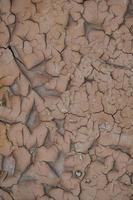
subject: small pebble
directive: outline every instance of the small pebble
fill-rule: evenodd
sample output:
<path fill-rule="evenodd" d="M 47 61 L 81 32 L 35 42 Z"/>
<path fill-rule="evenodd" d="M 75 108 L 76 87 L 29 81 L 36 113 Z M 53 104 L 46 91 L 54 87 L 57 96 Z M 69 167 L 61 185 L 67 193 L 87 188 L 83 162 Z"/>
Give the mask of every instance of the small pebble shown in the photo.
<path fill-rule="evenodd" d="M 78 169 L 75 173 L 76 177 L 81 177 L 82 176 L 82 172 L 79 170 Z"/>

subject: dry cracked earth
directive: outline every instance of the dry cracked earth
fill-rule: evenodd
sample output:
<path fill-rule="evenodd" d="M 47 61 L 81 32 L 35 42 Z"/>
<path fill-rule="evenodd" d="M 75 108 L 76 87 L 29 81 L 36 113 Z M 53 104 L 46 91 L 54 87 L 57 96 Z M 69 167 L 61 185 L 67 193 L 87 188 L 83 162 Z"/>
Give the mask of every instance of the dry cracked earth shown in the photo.
<path fill-rule="evenodd" d="M 0 200 L 133 200 L 133 0 L 0 0 Z"/>

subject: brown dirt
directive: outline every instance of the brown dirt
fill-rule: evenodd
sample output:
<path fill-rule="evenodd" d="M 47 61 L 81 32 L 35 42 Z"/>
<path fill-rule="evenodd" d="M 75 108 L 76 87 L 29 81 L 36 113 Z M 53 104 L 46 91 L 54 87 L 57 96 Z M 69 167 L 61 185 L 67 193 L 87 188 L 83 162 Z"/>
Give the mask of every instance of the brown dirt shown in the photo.
<path fill-rule="evenodd" d="M 133 200 L 133 0 L 0 0 L 0 200 Z"/>

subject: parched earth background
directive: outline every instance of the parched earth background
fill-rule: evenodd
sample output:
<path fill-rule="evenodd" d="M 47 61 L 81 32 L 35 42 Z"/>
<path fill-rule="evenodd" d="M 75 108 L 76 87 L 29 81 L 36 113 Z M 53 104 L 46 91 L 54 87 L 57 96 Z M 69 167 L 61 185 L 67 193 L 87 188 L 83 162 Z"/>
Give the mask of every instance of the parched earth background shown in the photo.
<path fill-rule="evenodd" d="M 0 200 L 133 200 L 133 0 L 12 0 L 0 0 Z"/>

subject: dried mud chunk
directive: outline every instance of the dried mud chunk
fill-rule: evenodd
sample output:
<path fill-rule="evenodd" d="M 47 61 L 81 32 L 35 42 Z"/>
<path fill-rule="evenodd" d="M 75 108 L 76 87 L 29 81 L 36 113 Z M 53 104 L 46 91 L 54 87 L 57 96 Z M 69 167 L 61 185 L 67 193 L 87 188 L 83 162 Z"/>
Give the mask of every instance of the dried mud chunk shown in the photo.
<path fill-rule="evenodd" d="M 82 72 L 84 76 L 89 76 L 91 73 L 93 69 L 92 65 L 91 64 L 91 60 L 88 56 L 84 56 L 81 61 L 80 66 L 79 64 L 79 68 Z"/>
<path fill-rule="evenodd" d="M 17 77 L 19 76 L 19 71 L 15 62 L 13 58 L 13 56 L 9 49 L 0 48 L 0 83 L 1 85 L 5 85 L 7 86 L 12 84 L 16 78 Z"/>
<path fill-rule="evenodd" d="M 62 152 L 60 152 L 56 161 L 54 165 L 54 167 L 58 175 L 61 176 L 61 174 L 62 174 L 64 170 L 64 166 L 65 154 Z"/>
<path fill-rule="evenodd" d="M 107 113 L 113 114 L 116 113 L 117 110 L 119 109 L 123 109 L 126 105 L 128 101 L 128 98 L 123 91 L 119 90 L 109 90 L 111 91 L 107 91 L 103 97 L 102 100 L 104 107 L 104 111 Z"/>
<path fill-rule="evenodd" d="M 29 166 L 30 162 L 30 157 L 31 157 L 28 151 L 23 147 L 18 147 L 20 148 L 16 148 L 13 152 L 13 155 L 16 162 L 16 169 L 15 167 L 16 172 L 22 172 Z M 21 158 L 23 157 L 23 162 Z"/>
<path fill-rule="evenodd" d="M 87 171 L 87 176 L 86 178 L 90 180 L 88 184 L 89 187 L 91 187 L 95 185 L 97 185 L 95 186 L 99 189 L 103 189 L 106 186 L 107 182 L 106 176 L 105 176 L 104 172 L 105 166 L 101 163 L 97 161 L 93 162 L 90 166 L 90 167 Z"/>
<path fill-rule="evenodd" d="M 78 4 L 78 3 L 74 1 L 70 1 L 72 2 L 65 7 L 69 6 L 68 7 L 70 8 L 70 13 L 72 17 L 75 21 L 79 20 L 81 17 L 82 12 L 83 14 L 83 8 L 82 4 Z"/>
<path fill-rule="evenodd" d="M 45 44 L 44 37 L 41 35 L 39 35 L 39 29 L 38 24 L 33 22 L 29 20 L 27 20 L 21 23 L 18 23 L 14 31 L 14 34 L 11 42 L 12 44 L 16 49 L 19 55 L 25 64 L 28 69 L 30 69 L 40 63 L 44 60 L 44 56 L 43 53 L 45 50 L 46 45 Z M 23 32 L 22 30 L 23 28 Z"/>
<path fill-rule="evenodd" d="M 14 125 L 9 129 L 9 130 L 7 134 L 9 139 L 13 144 L 15 146 L 21 147 L 21 146 L 25 145 L 27 149 L 31 149 L 35 145 L 37 147 L 39 147 L 44 144 L 46 136 L 47 136 L 47 129 L 45 125 L 46 124 L 41 123 L 40 125 L 33 129 L 32 135 L 31 133 L 26 126 L 23 125 L 19 123 Z"/>
<path fill-rule="evenodd" d="M 22 180 L 34 180 L 40 183 L 46 184 L 54 186 L 58 184 L 59 180 L 59 178 L 57 174 L 54 172 L 52 167 L 50 167 L 49 163 L 43 162 L 36 162 L 36 163 L 31 165 L 28 170 L 24 173 L 21 179 Z"/>
<path fill-rule="evenodd" d="M 80 188 L 79 181 L 76 177 L 75 179 L 70 172 L 65 172 L 61 174 L 61 177 L 60 182 L 61 186 L 65 187 L 67 190 L 71 191 L 71 192 L 74 196 L 78 196 L 80 192 Z"/>
<path fill-rule="evenodd" d="M 91 0 L 92 1 L 86 1 L 84 5 L 85 7 L 84 15 L 83 15 L 87 22 L 92 23 L 97 23 L 98 18 L 97 17 L 98 8 L 97 7 L 97 3 L 96 2 Z"/>
<path fill-rule="evenodd" d="M 126 106 L 122 111 L 118 111 L 114 116 L 116 121 L 119 125 L 120 127 L 124 127 L 128 129 L 132 124 L 132 116 L 131 118 L 132 114 L 132 109 L 128 106 Z"/>
<path fill-rule="evenodd" d="M 133 156 L 133 149 L 132 144 L 133 140 L 133 136 L 128 134 L 122 133 L 120 138 L 119 143 L 120 147 L 124 149 L 124 148 L 128 150 L 132 158 Z"/>
<path fill-rule="evenodd" d="M 89 164 L 90 164 L 91 160 L 89 156 L 90 155 L 85 155 L 79 154 L 81 153 L 75 154 L 73 152 L 72 156 L 71 154 L 67 156 L 65 160 L 64 167 L 65 167 L 69 169 L 73 170 L 73 171 L 78 178 L 78 174 L 79 174 L 79 178 L 80 177 L 84 175 L 84 171 Z"/>
<path fill-rule="evenodd" d="M 12 151 L 11 144 L 8 140 L 7 135 L 6 136 L 7 129 L 6 125 L 5 125 L 2 123 L 0 123 L 0 154 L 4 155 L 5 156 L 11 155 L 10 154 Z"/>
<path fill-rule="evenodd" d="M 76 69 L 74 73 L 74 76 L 72 80 L 72 85 L 76 86 L 77 87 L 81 86 L 85 81 L 85 79 L 87 83 L 87 79 L 89 82 L 89 78 L 88 78 L 91 74 L 93 70 L 91 63 L 91 61 L 89 57 L 88 56 L 84 56 L 81 60 L 79 67 L 77 68 Z"/>
<path fill-rule="evenodd" d="M 112 187 L 111 183 L 109 184 L 105 190 L 105 193 L 106 191 L 111 199 L 111 196 L 113 196 L 113 198 L 117 199 L 121 199 L 122 198 L 128 200 L 131 195 L 132 192 L 130 190 L 126 185 L 122 184 L 117 181 L 118 182 L 114 182 L 114 187 Z M 114 190 L 114 193 L 111 192 Z"/>
<path fill-rule="evenodd" d="M 42 146 L 43 147 L 41 147 L 37 150 L 36 157 L 36 161 L 40 161 L 51 162 L 55 162 L 57 158 L 58 154 L 58 151 L 56 147 L 54 146 L 49 147 L 51 148 L 46 148 Z"/>
<path fill-rule="evenodd" d="M 8 13 L 4 18 L 3 20 L 5 21 L 6 25 L 9 25 L 7 26 L 12 25 L 15 23 L 16 18 L 14 14 L 12 14 Z"/>
<path fill-rule="evenodd" d="M 26 1 L 28 0 L 24 0 L 23 2 L 15 0 L 15 1 L 12 2 L 12 6 L 11 9 L 14 14 L 16 14 L 17 17 L 19 21 L 23 21 L 27 19 L 28 19 L 35 14 L 35 8 L 34 4 L 32 4 L 30 0 Z"/>
<path fill-rule="evenodd" d="M 20 51 L 21 57 L 23 58 L 24 62 L 26 65 L 28 69 L 30 69 L 35 66 L 37 65 L 44 60 L 43 52 L 42 52 L 39 50 L 34 51 L 34 54 L 33 52 L 29 54 L 24 55 L 22 51 L 24 50 L 19 49 L 21 50 L 17 50 Z"/>
<path fill-rule="evenodd" d="M 4 156 L 0 155 L 0 170 L 2 170 L 2 167 L 3 157 Z"/>
<path fill-rule="evenodd" d="M 51 197 L 47 197 L 49 196 L 45 195 L 39 198 L 36 199 L 38 200 L 53 200 L 53 198 Z"/>
<path fill-rule="evenodd" d="M 73 132 L 82 126 L 85 126 L 87 123 L 88 119 L 84 117 L 80 117 L 75 115 L 69 114 L 66 116 L 64 127 L 65 129 L 71 132 Z"/>
<path fill-rule="evenodd" d="M 125 19 L 125 23 L 126 25 L 129 29 L 132 34 L 133 32 L 133 24 L 132 20 L 133 20 L 132 16 L 129 16 Z"/>
<path fill-rule="evenodd" d="M 0 31 L 1 29 L 0 36 L 0 47 L 6 47 L 8 45 L 9 39 L 10 35 L 9 37 L 9 32 L 7 27 L 6 26 L 4 22 L 0 22 Z"/>
<path fill-rule="evenodd" d="M 131 184 L 130 179 L 128 175 L 124 174 L 121 178 L 120 181 L 125 184 L 128 185 L 130 185 Z"/>
<path fill-rule="evenodd" d="M 72 80 L 71 84 L 75 86 L 80 86 L 84 83 L 84 79 L 85 79 L 83 74 L 82 71 L 77 68 L 74 74 L 74 76 Z"/>
<path fill-rule="evenodd" d="M 46 127 L 45 123 L 40 123 L 40 125 L 36 127 L 33 131 L 33 137 L 35 137 L 36 145 L 39 147 L 43 145 L 47 136 L 47 133 L 48 131 Z"/>
<path fill-rule="evenodd" d="M 99 142 L 100 144 L 105 146 L 112 145 L 118 145 L 119 140 L 120 136 L 119 135 L 108 132 L 109 133 L 101 133 L 99 140 Z"/>
<path fill-rule="evenodd" d="M 3 12 L 9 12 L 10 10 L 10 1 L 8 0 L 1 0 L 0 5 L 2 6 L 1 9 Z"/>
<path fill-rule="evenodd" d="M 123 25 L 116 31 L 115 31 L 113 35 L 114 35 L 114 36 L 117 40 L 117 45 L 118 43 L 117 48 L 119 50 L 121 50 L 125 53 L 131 53 L 132 51 L 132 47 L 131 45 L 132 41 L 131 43 L 132 39 L 132 35 L 129 29 L 124 25 Z"/>
<path fill-rule="evenodd" d="M 29 91 L 30 84 L 28 80 L 26 79 L 24 75 L 21 74 L 17 79 L 16 77 L 16 80 L 11 87 L 11 92 L 12 90 L 13 94 L 18 95 L 27 96 Z"/>
<path fill-rule="evenodd" d="M 68 33 L 66 37 L 66 42 L 69 46 L 72 42 L 72 45 L 74 41 L 72 40 L 80 39 L 78 38 L 84 35 L 84 21 L 81 19 L 76 22 L 69 23 L 71 24 L 68 26 L 67 34 Z M 74 48 L 74 46 L 71 47 Z"/>
<path fill-rule="evenodd" d="M 7 25 L 13 24 L 15 21 L 15 16 L 13 13 L 12 15 L 10 11 L 11 5 L 11 4 L 9 0 L 2 0 L 0 3 L 1 13 L 2 13 L 1 17 L 2 19 L 6 24 Z"/>
<path fill-rule="evenodd" d="M 27 97 L 23 97 L 22 99 L 21 106 L 21 112 L 20 112 L 18 117 L 17 120 L 19 122 L 26 122 L 26 120 L 27 120 L 30 113 L 34 104 L 34 101 L 36 106 L 36 99 L 35 95 L 33 91 L 30 91 L 29 95 Z"/>
<path fill-rule="evenodd" d="M 114 120 L 112 116 L 107 114 L 103 112 L 98 113 L 91 115 L 93 116 L 92 118 L 95 124 L 94 127 L 97 129 L 95 130 L 99 129 L 101 131 L 107 131 L 107 132 L 112 130 L 112 129 L 114 125 Z M 88 124 L 89 126 L 89 123 Z"/>
<path fill-rule="evenodd" d="M 14 156 L 8 156 L 10 157 L 5 157 L 3 163 L 3 170 L 7 172 L 9 176 L 13 175 L 15 170 L 15 161 L 13 157 Z"/>
<path fill-rule="evenodd" d="M 123 20 L 124 16 L 124 15 L 127 9 L 128 3 L 128 1 L 127 0 L 123 1 L 116 1 L 118 2 L 111 0 L 110 0 L 106 3 L 108 4 L 110 13 L 105 19 L 103 26 L 106 32 L 110 34 L 112 32 L 110 31 L 115 31 L 118 27 L 121 23 L 122 25 L 124 18 Z"/>
<path fill-rule="evenodd" d="M 98 200 L 107 199 L 105 200 L 110 200 L 110 196 L 108 194 L 105 190 L 98 190 L 96 195 L 96 199 Z"/>
<path fill-rule="evenodd" d="M 71 100 L 72 104 L 70 106 L 70 111 L 72 114 L 76 114 L 80 116 L 84 116 L 85 115 L 85 111 L 87 111 L 89 107 L 88 99 L 85 88 L 83 87 L 81 88 L 77 91 L 72 91 L 71 94 L 72 94 L 71 96 Z"/>
<path fill-rule="evenodd" d="M 107 115 L 107 114 L 100 112 L 102 113 L 92 115 L 92 117 L 88 120 L 87 127 L 82 127 L 78 129 L 75 136 L 76 136 L 74 140 L 75 146 L 74 144 L 76 152 L 81 152 L 86 153 L 92 146 L 97 139 L 100 135 L 100 132 L 105 132 L 105 136 L 106 134 L 106 132 L 111 131 L 113 127 L 113 119 L 112 117 Z"/>
<path fill-rule="evenodd" d="M 12 189 L 12 195 L 14 199 L 21 200 L 27 199 L 28 200 L 35 200 L 38 196 L 38 198 L 42 196 L 43 194 L 44 196 L 44 190 L 42 185 L 37 183 L 33 181 L 26 181 L 22 182 L 18 184 L 13 186 Z"/>
<path fill-rule="evenodd" d="M 54 76 L 58 76 L 59 75 L 61 70 L 64 66 L 65 65 L 64 61 L 62 61 L 59 63 L 54 62 L 54 59 L 53 61 L 51 60 L 47 62 L 46 65 L 46 70 L 50 75 Z"/>
<path fill-rule="evenodd" d="M 11 126 L 8 131 L 7 136 L 8 134 L 9 141 L 11 141 L 14 146 L 20 146 L 20 148 L 23 144 L 23 140 L 22 133 L 21 134 L 23 127 L 23 125 L 21 124 L 16 124 L 12 126 Z"/>
<path fill-rule="evenodd" d="M 39 114 L 36 109 L 34 105 L 33 105 L 32 109 L 27 119 L 26 123 L 29 129 L 32 130 L 37 127 L 40 123 L 39 116 Z"/>
<path fill-rule="evenodd" d="M 56 26 L 53 26 L 49 32 L 47 34 L 47 41 L 49 45 L 53 48 L 54 48 L 58 51 L 60 52 L 64 49 L 64 45 L 65 33 L 63 28 L 61 27 L 63 26 L 58 25 L 54 25 Z"/>
<path fill-rule="evenodd" d="M 88 149 L 90 149 L 100 135 L 100 132 L 103 132 L 103 134 L 107 135 L 107 132 L 111 131 L 113 127 L 114 122 L 112 117 L 107 115 L 107 114 L 100 112 L 102 113 L 92 115 L 92 117 L 88 120 L 87 127 L 82 127 L 77 130 L 75 136 L 74 141 L 74 145 L 76 152 L 80 152 L 84 153 L 88 152 Z"/>
<path fill-rule="evenodd" d="M 60 99 L 58 98 L 60 97 L 51 96 L 53 97 L 46 97 L 45 100 L 45 105 L 51 112 L 52 118 L 61 119 L 65 118 L 64 117 L 64 113 L 66 113 L 67 111 L 67 110 Z M 45 122 L 45 119 L 44 120 Z"/>
<path fill-rule="evenodd" d="M 74 143 L 74 147 L 76 152 L 87 153 L 89 148 L 93 145 L 94 141 L 96 140 L 99 135 L 98 132 L 94 132 L 91 130 L 91 126 L 89 126 L 89 130 L 85 127 L 81 127 L 77 132 Z"/>
<path fill-rule="evenodd" d="M 105 35 L 104 31 L 98 30 L 97 31 L 93 30 L 88 33 L 89 47 L 90 48 L 92 53 L 95 54 L 95 57 L 99 57 L 102 56 L 105 50 L 106 49 L 107 49 L 109 41 L 109 37 L 106 35 Z"/>
<path fill-rule="evenodd" d="M 125 68 L 131 69 L 132 68 L 132 64 L 133 58 L 130 53 L 128 54 L 129 53 L 125 54 L 125 53 L 121 51 L 117 51 L 117 56 L 115 60 L 114 59 L 110 59 L 110 64 L 111 62 L 113 66 L 113 63 L 115 67 L 116 66 L 117 68 L 117 66 L 124 69 Z"/>
<path fill-rule="evenodd" d="M 43 0 L 32 0 L 33 3 L 38 3 L 42 1 Z"/>
<path fill-rule="evenodd" d="M 70 71 L 68 71 L 73 73 L 74 69 L 75 69 L 75 65 L 80 63 L 81 56 L 78 52 L 74 51 L 72 51 L 70 47 L 66 47 L 62 54 L 63 54 L 63 57 L 64 61 L 69 68 Z M 72 66 L 72 70 L 71 68 Z"/>
<path fill-rule="evenodd" d="M 8 200 L 12 200 L 12 198 L 8 193 L 8 192 L 3 191 L 5 190 L 0 189 L 0 198 L 1 200 L 4 199 Z"/>
<path fill-rule="evenodd" d="M 54 189 L 50 190 L 49 195 L 50 193 L 50 196 L 54 198 L 56 200 L 63 200 L 61 199 L 66 200 L 79 200 L 79 198 L 78 197 L 71 194 L 72 193 L 67 192 L 62 189 L 58 188 L 59 189 Z"/>
<path fill-rule="evenodd" d="M 117 2 L 113 0 L 109 0 L 108 3 L 109 6 L 111 6 L 111 11 L 112 9 L 113 13 L 119 15 L 117 14 L 122 15 L 123 15 L 126 9 L 126 7 L 128 3 L 128 1 L 127 0 L 123 1 L 118 0 Z"/>
<path fill-rule="evenodd" d="M 88 24 L 87 23 L 88 28 L 90 27 L 91 29 L 91 24 L 93 24 L 97 27 L 96 28 L 100 29 L 102 25 L 102 24 L 106 18 L 109 14 L 107 10 L 108 10 L 108 6 L 106 1 L 104 0 L 103 0 L 99 2 L 97 2 L 92 0 L 90 1 L 86 1 L 84 4 L 85 9 L 84 12 L 83 17 L 84 17 Z"/>
<path fill-rule="evenodd" d="M 24 44 L 24 53 L 28 54 L 32 53 L 32 47 L 28 41 L 25 41 Z"/>
<path fill-rule="evenodd" d="M 70 132 L 65 131 L 64 136 L 60 135 L 57 131 L 56 137 L 55 135 L 54 141 L 57 146 L 59 150 L 65 153 L 68 153 L 70 150 L 70 146 L 71 142 L 70 139 L 71 137 Z"/>
<path fill-rule="evenodd" d="M 85 200 L 87 196 L 88 198 L 88 200 L 93 200 L 95 198 L 97 190 L 96 191 L 96 187 L 89 187 L 85 189 L 83 187 L 80 195 L 80 199 L 83 200 Z M 89 180 L 88 179 L 88 181 L 89 181 Z"/>
<path fill-rule="evenodd" d="M 102 112 L 103 110 L 102 99 L 103 95 L 98 91 L 97 83 L 95 81 L 94 83 L 94 78 L 87 78 L 86 81 L 86 88 L 88 96 L 89 106 L 89 112 L 91 113 L 95 113 Z"/>
<path fill-rule="evenodd" d="M 106 124 L 102 124 L 104 125 L 100 126 L 101 129 L 101 133 L 99 139 L 99 144 L 101 144 L 105 146 L 112 146 L 110 145 L 114 146 L 117 145 L 115 146 L 119 145 L 121 134 L 121 128 L 117 127 L 116 124 L 115 124 L 113 128 L 110 132 L 106 131 Z"/>
<path fill-rule="evenodd" d="M 44 54 L 42 50 L 42 49 L 39 48 L 40 44 L 39 46 L 39 42 L 35 42 L 37 43 L 34 48 L 32 52 L 33 53 L 27 54 L 23 54 L 23 49 L 22 51 L 20 50 L 22 52 L 22 56 L 25 63 L 28 69 L 30 69 L 34 67 L 35 66 L 36 66 L 44 60 Z M 43 43 L 43 39 L 41 42 Z M 37 47 L 38 45 L 38 49 Z"/>
<path fill-rule="evenodd" d="M 6 120 L 9 124 L 10 123 L 16 122 L 18 116 L 20 112 L 20 106 L 21 100 L 20 102 L 20 97 L 16 96 L 10 96 L 10 102 L 9 106 L 1 106 L 0 109 L 0 118 L 6 122 Z"/>
<path fill-rule="evenodd" d="M 48 32 L 51 27 L 55 24 L 60 24 L 64 26 L 67 24 L 68 16 L 68 12 L 67 10 L 63 8 L 64 4 L 64 0 L 63 2 L 62 0 L 53 2 L 52 1 L 44 0 L 46 1 L 41 1 L 38 3 L 37 4 L 37 8 L 39 11 L 40 15 L 42 18 L 43 19 L 38 21 L 40 21 L 41 32 L 45 32 L 44 33 Z"/>
<path fill-rule="evenodd" d="M 129 159 L 129 156 L 119 151 L 116 152 L 115 150 L 113 153 L 114 158 L 114 162 L 112 170 L 110 171 L 109 172 L 107 175 L 109 181 L 111 182 L 118 179 L 119 177 L 120 179 L 125 172 L 126 174 L 127 163 Z"/>
<path fill-rule="evenodd" d="M 56 87 L 57 91 L 61 92 L 65 92 L 69 81 L 70 79 L 70 74 L 68 74 L 64 75 L 59 76 L 59 78 L 57 80 Z"/>

